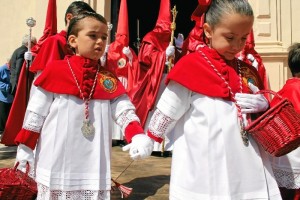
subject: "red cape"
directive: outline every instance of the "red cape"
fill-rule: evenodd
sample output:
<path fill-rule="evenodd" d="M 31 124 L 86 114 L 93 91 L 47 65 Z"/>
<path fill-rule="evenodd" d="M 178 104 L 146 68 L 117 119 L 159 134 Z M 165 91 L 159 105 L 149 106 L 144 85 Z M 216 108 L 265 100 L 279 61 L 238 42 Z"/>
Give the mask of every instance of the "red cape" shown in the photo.
<path fill-rule="evenodd" d="M 34 84 L 48 91 L 53 93 L 74 95 L 80 98 L 82 98 L 71 71 L 66 59 L 69 59 L 70 64 L 85 98 L 87 99 L 91 91 L 96 73 L 98 64 L 100 66 L 97 61 L 90 60 L 82 57 L 76 56 L 66 56 L 65 60 L 57 60 L 50 63 L 36 80 Z M 97 79 L 95 90 L 92 96 L 92 99 L 112 99 L 117 97 L 125 93 L 125 90 L 122 84 L 114 74 L 108 70 L 101 67 L 100 68 Z"/>
<path fill-rule="evenodd" d="M 132 89 L 127 92 L 136 108 L 136 113 L 140 119 L 143 128 L 148 116 L 149 112 L 153 109 L 155 101 L 157 97 L 158 90 L 161 83 L 162 75 L 165 68 L 166 55 L 165 51 L 168 45 L 168 42 L 163 42 L 158 38 L 164 38 L 164 41 L 169 40 L 171 33 L 169 32 L 160 33 L 156 32 L 150 32 L 144 38 L 140 48 L 139 57 L 138 56 L 140 67 L 132 72 L 135 76 L 134 82 Z"/>
<path fill-rule="evenodd" d="M 110 44 L 108 53 L 107 54 L 106 68 L 107 68 L 116 73 L 117 76 L 127 79 L 127 84 L 126 91 L 130 91 L 132 89 L 138 75 L 133 73 L 138 73 L 139 64 L 138 63 L 137 56 L 133 49 L 129 47 L 129 29 L 128 24 L 128 15 L 127 2 L 126 0 L 122 0 L 120 6 L 119 16 L 115 41 Z M 133 57 L 132 59 L 132 63 L 130 63 L 126 55 L 122 52 L 124 47 L 128 47 L 130 48 Z"/>
<path fill-rule="evenodd" d="M 182 56 L 188 54 L 195 51 L 201 45 L 205 44 L 204 39 L 203 41 L 204 37 L 203 26 L 202 28 L 204 18 L 202 16 L 200 20 L 201 21 L 196 21 L 195 24 L 194 28 L 191 30 L 188 36 L 184 41 L 182 47 L 181 57 Z"/>
<path fill-rule="evenodd" d="M 218 97 L 230 100 L 232 100 L 232 96 L 231 96 L 227 85 L 214 70 L 200 52 L 195 52 L 187 55 L 181 58 L 175 65 L 170 72 L 167 77 L 166 84 L 171 80 L 175 81 L 187 88 L 193 91 L 207 96 L 214 97 Z M 219 55 L 216 51 L 205 46 L 200 49 L 208 58 L 222 76 L 229 84 L 232 90 L 233 94 L 240 92 L 240 78 L 236 70 L 238 68 L 237 63 L 237 59 L 232 60 L 233 66 L 228 65 Z M 250 69 L 248 70 L 242 70 L 242 74 L 243 80 L 242 84 L 244 93 L 249 93 L 250 91 L 247 86 L 247 82 L 253 79 L 261 90 L 263 86 L 259 76 L 255 68 L 241 61 L 239 61 L 242 68 Z"/>
<path fill-rule="evenodd" d="M 126 91 L 130 91 L 133 87 L 133 83 L 137 81 L 134 80 L 139 76 L 132 74 L 137 72 L 139 67 L 137 55 L 135 53 L 131 47 L 130 50 L 133 56 L 132 61 L 132 66 L 129 62 L 129 60 L 127 57 L 122 51 L 125 46 L 127 47 L 122 41 L 121 37 L 128 37 L 124 35 L 119 35 L 121 36 L 117 36 L 115 41 L 114 42 L 110 44 L 109 50 L 107 54 L 107 58 L 106 65 L 105 67 L 111 71 L 115 72 L 115 74 L 119 77 L 123 77 L 127 78 L 127 86 Z"/>
<path fill-rule="evenodd" d="M 266 72 L 266 70 L 261 57 L 257 52 L 255 49 L 254 33 L 253 30 L 253 28 L 247 38 L 244 49 L 241 52 L 239 56 L 241 57 L 243 61 L 251 65 L 253 64 L 251 62 L 247 57 L 248 54 L 252 54 L 256 60 L 258 64 L 258 68 L 257 69 L 259 74 L 261 78 L 265 89 L 269 89 L 269 85 L 268 78 Z M 265 96 L 270 102 L 270 98 L 269 94 L 265 94 Z"/>
<path fill-rule="evenodd" d="M 57 32 L 57 11 L 56 0 L 48 0 L 48 4 L 46 18 L 43 34 L 41 38 L 39 38 L 38 42 L 32 49 L 31 48 L 32 52 L 37 53 L 46 40 L 48 38 L 51 36 L 56 34 Z"/>
<path fill-rule="evenodd" d="M 29 70 L 35 73 L 39 71 L 42 71 L 48 63 L 54 60 L 59 60 L 63 59 L 66 55 L 72 55 L 73 53 L 69 47 L 68 47 L 66 39 L 66 30 L 65 32 L 64 30 L 59 33 L 48 38 L 44 43 L 40 49 Z"/>
<path fill-rule="evenodd" d="M 156 100 L 164 69 L 165 69 L 166 53 L 165 51 L 168 46 L 170 42 L 171 36 L 171 23 L 170 0 L 160 1 L 160 8 L 158 17 L 154 29 L 145 35 L 142 41 L 140 49 L 138 56 L 138 60 L 140 65 L 137 69 L 133 69 L 132 73 L 134 82 L 132 88 L 128 94 L 136 108 L 136 113 L 140 119 L 142 127 L 144 127 L 149 113 L 153 108 Z"/>
<path fill-rule="evenodd" d="M 292 79 L 288 79 L 282 89 L 277 92 L 277 93 L 283 97 L 288 99 L 293 105 L 296 111 L 300 113 L 300 78 L 290 78 Z M 271 102 L 270 106 L 272 107 L 273 106 L 277 104 L 281 99 L 276 96 L 275 96 Z"/>

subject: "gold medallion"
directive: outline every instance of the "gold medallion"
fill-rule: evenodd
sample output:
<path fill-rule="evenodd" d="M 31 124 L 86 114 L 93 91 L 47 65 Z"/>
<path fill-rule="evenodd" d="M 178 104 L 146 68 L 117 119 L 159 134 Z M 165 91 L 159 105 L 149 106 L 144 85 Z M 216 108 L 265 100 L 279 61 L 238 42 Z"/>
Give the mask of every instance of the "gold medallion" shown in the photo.
<path fill-rule="evenodd" d="M 107 92 L 112 93 L 116 91 L 117 87 L 117 79 L 111 72 L 107 71 L 101 71 L 99 72 L 100 76 L 99 82 L 102 88 Z"/>
<path fill-rule="evenodd" d="M 261 80 L 257 71 L 253 71 L 257 69 L 251 69 L 247 66 L 242 66 L 241 69 L 241 74 L 243 78 L 243 83 L 248 86 L 248 83 L 251 83 L 256 86 L 260 89 L 264 88 L 263 87 L 263 84 Z"/>

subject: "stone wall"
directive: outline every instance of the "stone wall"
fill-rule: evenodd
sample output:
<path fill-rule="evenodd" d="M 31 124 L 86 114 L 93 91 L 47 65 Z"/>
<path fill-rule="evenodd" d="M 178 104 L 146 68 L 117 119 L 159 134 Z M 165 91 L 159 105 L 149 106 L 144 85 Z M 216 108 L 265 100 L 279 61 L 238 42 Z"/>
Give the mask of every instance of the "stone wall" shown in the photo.
<path fill-rule="evenodd" d="M 271 89 L 275 91 L 279 90 L 291 75 L 287 66 L 287 49 L 291 44 L 300 40 L 300 15 L 296 13 L 300 8 L 300 0 L 248 0 L 253 7 L 255 15 L 254 33 L 256 45 L 256 49 L 262 56 L 268 75 Z M 42 35 L 45 21 L 48 0 L 29 0 L 25 1 L 15 0 L 1 0 L 0 5 L 0 23 L 2 26 L 2 30 L 0 33 L 0 42 L 1 46 L 0 53 L 0 64 L 6 62 L 6 58 L 10 56 L 15 49 L 21 45 L 22 34 L 29 33 L 29 28 L 26 24 L 26 18 L 33 17 L 36 21 L 36 26 L 32 28 L 32 34 L 38 38 Z M 103 15 L 110 21 L 110 10 L 111 0 L 83 0 L 92 6 L 95 10 Z M 64 16 L 66 8 L 73 0 L 57 0 L 57 11 L 58 31 L 64 29 Z"/>
<path fill-rule="evenodd" d="M 287 65 L 287 49 L 293 42 L 300 42 L 300 26 L 299 24 L 300 18 L 299 14 L 296 14 L 300 7 L 300 0 L 249 0 L 254 9 L 255 15 L 254 33 L 255 35 L 256 49 L 261 55 L 268 74 L 271 90 L 278 91 L 282 87 L 287 79 L 292 77 Z"/>

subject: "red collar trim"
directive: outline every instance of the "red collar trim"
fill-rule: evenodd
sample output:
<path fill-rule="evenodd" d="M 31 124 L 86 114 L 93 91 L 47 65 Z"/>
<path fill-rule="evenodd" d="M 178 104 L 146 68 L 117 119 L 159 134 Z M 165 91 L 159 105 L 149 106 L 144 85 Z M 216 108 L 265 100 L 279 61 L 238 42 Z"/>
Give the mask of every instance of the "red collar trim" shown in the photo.
<path fill-rule="evenodd" d="M 82 98 L 73 76 L 66 60 L 58 60 L 52 62 L 48 65 L 37 79 L 34 84 L 50 92 L 61 94 L 67 94 L 76 96 Z M 72 69 L 74 73 L 85 98 L 89 96 L 94 80 L 98 67 L 98 62 L 92 60 L 77 56 L 66 56 L 66 58 L 69 58 Z M 102 67 L 100 67 L 99 73 L 97 78 L 97 82 L 95 88 L 94 94 L 92 95 L 92 99 L 112 99 L 125 93 L 125 90 L 122 84 L 114 74 L 114 73 Z"/>

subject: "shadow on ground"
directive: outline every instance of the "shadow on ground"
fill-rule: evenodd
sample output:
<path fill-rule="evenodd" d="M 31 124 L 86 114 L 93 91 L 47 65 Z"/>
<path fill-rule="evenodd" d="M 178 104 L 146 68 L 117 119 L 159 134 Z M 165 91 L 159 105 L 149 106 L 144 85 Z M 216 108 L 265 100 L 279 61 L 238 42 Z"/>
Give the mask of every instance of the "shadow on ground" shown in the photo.
<path fill-rule="evenodd" d="M 153 199 L 157 199 L 159 198 L 155 198 L 155 193 L 156 195 L 159 190 L 164 190 L 163 186 L 168 185 L 169 185 L 170 177 L 169 175 L 157 175 L 159 176 L 142 177 L 133 179 L 132 181 L 125 183 L 121 184 L 125 186 L 133 189 L 131 195 L 127 198 L 125 199 L 130 200 L 136 200 Z M 112 194 L 112 200 L 122 200 L 121 195 L 119 191 L 114 191 Z M 163 200 L 163 196 L 158 199 Z M 167 194 L 168 194 L 168 191 L 163 192 Z"/>
<path fill-rule="evenodd" d="M 0 160 L 8 159 L 13 158 L 15 158 L 16 154 L 17 146 L 1 146 L 0 149 Z"/>

